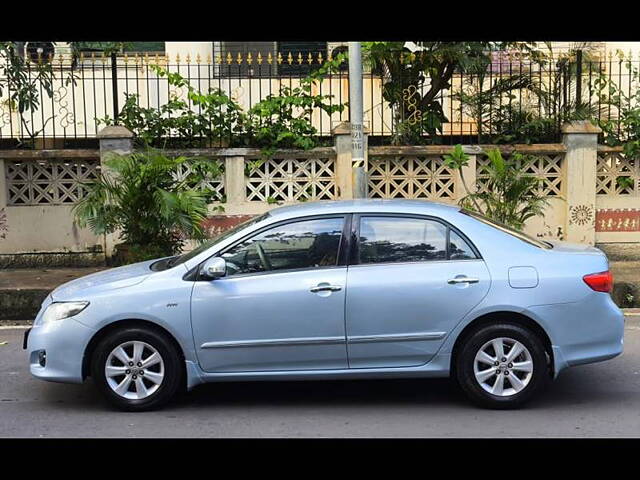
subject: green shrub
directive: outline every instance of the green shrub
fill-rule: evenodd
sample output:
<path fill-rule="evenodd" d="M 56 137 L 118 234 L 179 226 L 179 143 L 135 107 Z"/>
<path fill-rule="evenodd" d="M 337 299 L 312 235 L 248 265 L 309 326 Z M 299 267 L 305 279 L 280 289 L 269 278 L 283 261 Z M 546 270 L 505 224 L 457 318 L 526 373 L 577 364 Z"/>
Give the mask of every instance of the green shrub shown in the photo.
<path fill-rule="evenodd" d="M 135 153 L 123 156 L 113 155 L 104 163 L 109 171 L 103 173 L 97 181 L 86 185 L 88 194 L 74 206 L 74 214 L 80 226 L 87 226 L 98 235 L 118 232 L 125 245 L 119 249 L 126 252 L 125 261 L 131 262 L 172 255 L 179 253 L 187 239 L 205 239 L 202 224 L 207 214 L 207 203 L 216 197 L 216 192 L 193 188 L 206 177 L 212 179 L 222 174 L 219 162 L 203 160 L 189 160 L 192 172 L 177 180 L 180 167 L 188 161 L 186 157 L 170 158 L 155 150 L 150 149 L 142 153 Z"/>
<path fill-rule="evenodd" d="M 298 87 L 281 86 L 277 95 L 270 95 L 245 112 L 239 104 L 220 89 L 211 89 L 207 92 L 200 92 L 193 88 L 186 79 L 176 72 L 170 72 L 158 66 L 151 67 L 159 77 L 166 77 L 169 85 L 175 89 L 185 89 L 190 105 L 173 93 L 167 103 L 157 108 L 144 108 L 139 105 L 139 96 L 127 93 L 125 103 L 118 117 L 119 123 L 133 132 L 138 142 L 145 146 L 162 147 L 172 146 L 177 147 L 241 146 L 261 148 L 263 158 L 272 155 L 277 149 L 286 148 L 310 149 L 318 145 L 317 130 L 312 124 L 312 114 L 315 108 L 327 113 L 342 112 L 346 104 L 332 105 L 329 100 L 334 96 L 313 94 L 313 87 L 321 82 L 328 72 L 335 71 L 346 58 L 345 54 L 338 54 L 335 59 L 328 61 L 301 81 Z M 113 125 L 115 120 L 107 116 L 97 120 L 102 125 Z"/>
<path fill-rule="evenodd" d="M 515 152 L 510 159 L 504 159 L 499 149 L 494 149 L 487 152 L 490 162 L 487 168 L 488 177 L 484 191 L 471 192 L 468 188 L 461 169 L 468 164 L 468 156 L 464 152 L 461 145 L 456 145 L 452 153 L 445 156 L 445 163 L 451 168 L 460 170 L 463 186 L 467 194 L 460 203 L 463 207 L 477 212 L 502 223 L 517 229 L 522 229 L 529 218 L 542 215 L 548 202 L 544 196 L 536 192 L 536 188 L 541 180 L 536 177 L 525 175 L 522 168 L 517 165 L 526 160 L 524 155 Z"/>

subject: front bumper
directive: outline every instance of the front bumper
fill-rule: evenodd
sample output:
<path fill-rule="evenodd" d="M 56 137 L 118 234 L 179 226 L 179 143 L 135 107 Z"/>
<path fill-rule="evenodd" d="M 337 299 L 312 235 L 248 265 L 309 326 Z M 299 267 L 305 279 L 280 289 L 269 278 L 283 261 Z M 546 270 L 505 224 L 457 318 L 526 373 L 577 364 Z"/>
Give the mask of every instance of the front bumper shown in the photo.
<path fill-rule="evenodd" d="M 69 383 L 79 383 L 83 382 L 82 371 L 83 356 L 86 348 L 95 331 L 71 317 L 63 320 L 49 322 L 45 324 L 35 326 L 25 335 L 26 347 L 29 356 L 30 372 L 35 377 L 47 381 Z M 43 354 L 45 357 L 43 365 Z"/>

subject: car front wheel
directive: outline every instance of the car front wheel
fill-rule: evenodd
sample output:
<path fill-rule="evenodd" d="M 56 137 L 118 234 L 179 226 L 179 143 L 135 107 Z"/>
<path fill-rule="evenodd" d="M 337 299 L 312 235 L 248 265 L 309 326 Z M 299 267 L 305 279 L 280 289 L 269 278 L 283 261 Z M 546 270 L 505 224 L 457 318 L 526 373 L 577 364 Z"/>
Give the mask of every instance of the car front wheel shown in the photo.
<path fill-rule="evenodd" d="M 538 390 L 542 388 L 549 377 L 548 372 L 547 359 L 543 343 L 537 335 L 528 329 L 514 324 L 497 324 L 482 327 L 475 331 L 465 340 L 456 362 L 456 375 L 459 385 L 471 400 L 483 407 L 500 409 L 515 408 L 530 400 Z"/>
<path fill-rule="evenodd" d="M 168 402 L 179 391 L 183 376 L 183 369 L 177 349 L 166 336 L 152 329 L 137 327 L 131 327 L 115 331 L 101 340 L 94 351 L 92 359 L 92 376 L 99 389 L 109 402 L 120 409 L 130 411 L 141 411 L 156 408 Z"/>

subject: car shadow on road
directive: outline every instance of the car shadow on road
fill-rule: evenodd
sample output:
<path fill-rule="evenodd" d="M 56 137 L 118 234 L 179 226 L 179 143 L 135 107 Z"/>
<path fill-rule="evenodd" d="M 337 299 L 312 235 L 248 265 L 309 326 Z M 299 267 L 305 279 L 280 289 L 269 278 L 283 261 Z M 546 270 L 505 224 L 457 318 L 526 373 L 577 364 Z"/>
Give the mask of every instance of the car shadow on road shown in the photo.
<path fill-rule="evenodd" d="M 379 380 L 301 381 L 223 382 L 200 385 L 186 393 L 163 409 L 172 411 L 209 409 L 217 407 L 230 408 L 240 408 L 278 405 L 308 407 L 346 407 L 359 405 L 389 407 L 427 406 L 472 409 L 477 408 L 468 401 L 455 382 L 449 379 L 385 379 Z M 633 392 L 613 392 L 607 388 L 606 379 L 591 367 L 586 366 L 565 371 L 554 382 L 550 382 L 525 408 L 530 409 L 566 408 L 571 406 L 597 403 L 600 407 L 638 396 Z M 89 379 L 84 385 L 73 385 L 42 384 L 41 399 L 52 408 L 66 410 L 77 408 L 88 410 L 103 411 L 110 408 Z"/>
<path fill-rule="evenodd" d="M 386 379 L 380 380 L 299 381 L 245 382 L 229 382 L 200 385 L 188 394 L 183 396 L 175 403 L 176 407 L 200 408 L 211 405 L 252 407 L 263 405 L 340 406 L 362 405 L 377 406 L 388 405 L 461 404 L 467 403 L 454 383 L 447 379 Z"/>

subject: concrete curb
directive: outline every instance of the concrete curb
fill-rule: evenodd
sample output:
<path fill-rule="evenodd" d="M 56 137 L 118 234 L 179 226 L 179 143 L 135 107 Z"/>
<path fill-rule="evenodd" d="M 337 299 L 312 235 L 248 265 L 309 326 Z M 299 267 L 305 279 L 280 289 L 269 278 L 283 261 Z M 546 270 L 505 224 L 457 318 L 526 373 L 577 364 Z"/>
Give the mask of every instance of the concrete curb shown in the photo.
<path fill-rule="evenodd" d="M 615 303 L 622 308 L 635 308 L 640 307 L 640 286 L 638 283 L 622 281 L 614 281 L 614 287 L 611 295 Z"/>
<path fill-rule="evenodd" d="M 31 319 L 36 316 L 40 308 L 40 306 L 51 290 L 49 289 L 2 289 L 0 292 L 0 323 L 12 319 Z"/>

